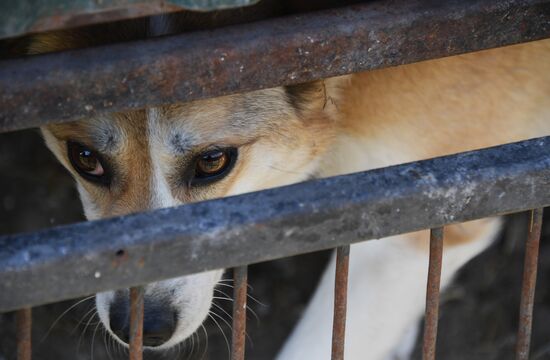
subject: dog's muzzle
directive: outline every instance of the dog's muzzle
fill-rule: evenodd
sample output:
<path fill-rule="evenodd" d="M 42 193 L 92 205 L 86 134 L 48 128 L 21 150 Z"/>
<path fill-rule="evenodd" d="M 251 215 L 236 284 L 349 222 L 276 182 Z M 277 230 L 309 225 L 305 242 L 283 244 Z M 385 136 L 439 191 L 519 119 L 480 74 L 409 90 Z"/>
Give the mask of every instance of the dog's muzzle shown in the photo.
<path fill-rule="evenodd" d="M 168 302 L 160 301 L 156 301 L 145 299 L 144 304 L 143 333 L 143 345 L 149 347 L 158 347 L 170 340 L 176 329 L 178 320 L 178 312 L 170 306 Z M 123 342 L 129 344 L 130 313 L 128 296 L 117 295 L 111 305 L 109 311 L 109 326 L 112 332 Z"/>

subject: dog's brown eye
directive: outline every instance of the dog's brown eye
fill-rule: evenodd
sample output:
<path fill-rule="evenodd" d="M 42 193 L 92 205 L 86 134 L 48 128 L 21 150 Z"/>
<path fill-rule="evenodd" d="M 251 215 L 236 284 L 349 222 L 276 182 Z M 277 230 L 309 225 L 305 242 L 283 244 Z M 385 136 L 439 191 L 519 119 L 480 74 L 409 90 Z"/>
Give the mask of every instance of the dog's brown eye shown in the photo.
<path fill-rule="evenodd" d="M 229 158 L 225 152 L 216 150 L 203 154 L 197 163 L 197 173 L 201 175 L 210 175 L 215 174 L 222 170 L 228 162 Z"/>
<path fill-rule="evenodd" d="M 72 165 L 79 173 L 81 175 L 87 179 L 93 181 L 104 182 L 105 170 L 101 162 L 97 153 L 84 145 L 74 142 L 68 142 L 68 154 Z"/>
<path fill-rule="evenodd" d="M 211 150 L 200 154 L 196 160 L 193 183 L 208 182 L 218 180 L 227 174 L 234 164 L 237 152 L 235 148 L 229 148 L 225 149 L 221 149 Z"/>

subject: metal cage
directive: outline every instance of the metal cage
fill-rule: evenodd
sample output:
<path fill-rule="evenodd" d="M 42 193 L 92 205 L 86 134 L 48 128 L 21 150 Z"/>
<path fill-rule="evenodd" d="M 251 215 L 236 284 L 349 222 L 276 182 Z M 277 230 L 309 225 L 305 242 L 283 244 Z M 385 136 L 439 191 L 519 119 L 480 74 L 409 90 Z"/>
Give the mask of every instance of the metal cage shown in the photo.
<path fill-rule="evenodd" d="M 233 267 L 235 281 L 232 359 L 244 359 L 246 314 L 247 264 L 335 247 L 337 251 L 332 359 L 344 359 L 347 282 L 350 243 L 431 228 L 423 351 L 423 359 L 435 359 L 443 235 L 443 226 L 489 216 L 529 210 L 531 215 L 526 248 L 516 359 L 528 359 L 539 242 L 544 207 L 550 205 L 550 136 L 466 153 L 331 178 L 311 181 L 275 189 L 121 217 L 57 227 L 33 233 L 0 237 L 0 311 L 17 310 L 18 360 L 31 359 L 31 307 L 113 288 L 131 287 L 130 359 L 142 359 L 143 288 L 139 284 L 212 269 Z M 540 39 L 550 37 L 550 0 L 465 1 L 435 2 L 388 0 L 262 21 L 208 32 L 195 32 L 155 39 L 0 61 L 0 131 L 10 131 L 107 112 L 210 97 L 306 81 Z M 42 22 L 50 27 L 3 27 L 0 35 L 6 37 L 32 31 L 66 27 L 69 22 Z M 140 2 L 122 1 L 126 7 L 139 6 Z M 176 258 L 182 267 L 165 266 Z M 452 202 L 444 194 L 452 188 L 454 195 Z M 127 53 L 133 53 L 133 62 L 125 61 Z M 158 9 L 139 13 L 153 15 Z M 215 221 L 204 222 L 204 214 Z M 287 237 L 289 229 L 300 229 Z M 173 79 L 158 75 L 172 73 Z M 342 220 L 353 226 L 341 227 Z M 132 11 L 117 16 L 127 18 Z"/>

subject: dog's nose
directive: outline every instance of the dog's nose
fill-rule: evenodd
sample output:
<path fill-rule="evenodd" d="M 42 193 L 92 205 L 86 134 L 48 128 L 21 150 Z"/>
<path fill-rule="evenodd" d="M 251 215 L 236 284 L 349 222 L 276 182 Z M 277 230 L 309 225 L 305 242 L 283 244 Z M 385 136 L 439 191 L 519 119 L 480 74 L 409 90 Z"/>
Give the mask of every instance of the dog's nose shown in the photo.
<path fill-rule="evenodd" d="M 144 307 L 143 334 L 143 346 L 155 347 L 162 345 L 172 337 L 177 325 L 177 312 L 172 309 L 169 305 L 163 304 L 151 303 L 145 300 Z M 115 301 L 111 304 L 110 311 L 110 326 L 111 330 L 119 339 L 128 344 L 129 342 L 129 329 L 130 325 L 129 304 L 127 297 L 117 297 Z"/>
<path fill-rule="evenodd" d="M 162 345 L 171 338 L 176 328 L 177 320 L 177 314 L 170 306 L 161 306 L 159 307 L 153 307 L 145 310 L 143 328 L 144 333 L 143 338 L 143 345 L 153 347 Z"/>

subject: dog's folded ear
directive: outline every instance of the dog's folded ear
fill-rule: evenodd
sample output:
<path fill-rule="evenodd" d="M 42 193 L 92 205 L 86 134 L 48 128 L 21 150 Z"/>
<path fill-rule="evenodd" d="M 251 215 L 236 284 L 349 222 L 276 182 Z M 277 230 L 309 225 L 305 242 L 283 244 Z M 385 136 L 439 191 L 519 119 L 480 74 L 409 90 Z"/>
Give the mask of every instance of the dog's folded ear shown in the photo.
<path fill-rule="evenodd" d="M 324 112 L 329 114 L 338 108 L 338 104 L 342 98 L 344 89 L 349 85 L 351 75 L 345 75 L 336 77 L 299 84 L 286 86 L 284 87 L 289 103 L 295 110 L 300 117 L 309 117 L 313 113 Z"/>

